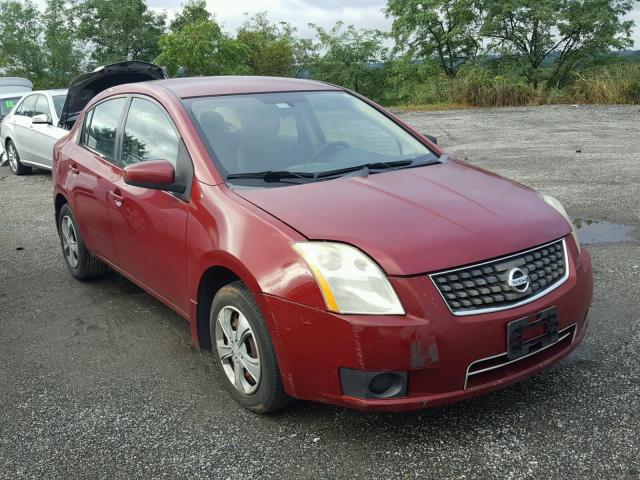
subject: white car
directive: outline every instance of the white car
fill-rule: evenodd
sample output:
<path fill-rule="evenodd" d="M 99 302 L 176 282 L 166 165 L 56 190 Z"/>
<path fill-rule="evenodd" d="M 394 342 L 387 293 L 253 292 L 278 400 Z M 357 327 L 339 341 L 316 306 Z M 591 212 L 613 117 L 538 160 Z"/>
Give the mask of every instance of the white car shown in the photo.
<path fill-rule="evenodd" d="M 5 92 L 0 94 L 0 123 L 3 118 L 11 112 L 15 106 L 19 101 L 25 94 L 25 92 Z M 4 149 L 4 144 L 0 141 L 0 166 L 6 162 L 6 153 Z"/>
<path fill-rule="evenodd" d="M 0 77 L 0 122 L 13 108 L 24 95 L 32 91 L 33 85 L 31 81 L 25 78 L 17 77 Z M 3 144 L 0 141 L 0 165 L 4 164 L 6 160 L 6 157 Z"/>
<path fill-rule="evenodd" d="M 67 94 L 66 90 L 33 91 L 22 98 L 11 112 L 5 116 L 0 125 L 0 138 L 6 150 L 11 170 L 16 175 L 31 173 L 31 167 L 36 167 L 51 170 L 53 145 L 69 131 L 58 126 L 60 117 Z"/>

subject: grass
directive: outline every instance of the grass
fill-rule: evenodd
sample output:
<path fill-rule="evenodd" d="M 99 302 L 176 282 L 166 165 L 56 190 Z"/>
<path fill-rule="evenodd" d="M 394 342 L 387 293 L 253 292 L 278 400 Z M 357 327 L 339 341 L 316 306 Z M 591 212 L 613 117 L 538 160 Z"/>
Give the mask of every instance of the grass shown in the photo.
<path fill-rule="evenodd" d="M 529 106 L 551 104 L 640 104 L 640 64 L 618 64 L 589 69 L 576 74 L 568 86 L 561 88 L 550 87 L 544 84 L 534 88 L 517 77 L 494 75 L 481 68 L 472 68 L 453 79 L 438 77 L 432 77 L 423 82 L 407 87 L 403 101 L 391 102 L 392 108 L 400 110 L 406 109 L 426 111 L 482 107 Z"/>

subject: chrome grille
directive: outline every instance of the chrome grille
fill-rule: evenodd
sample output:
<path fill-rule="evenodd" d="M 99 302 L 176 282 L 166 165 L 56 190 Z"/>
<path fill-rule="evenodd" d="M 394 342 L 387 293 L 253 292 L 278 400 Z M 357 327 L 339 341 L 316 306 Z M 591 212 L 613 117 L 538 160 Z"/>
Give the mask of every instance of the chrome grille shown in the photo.
<path fill-rule="evenodd" d="M 561 239 L 529 250 L 477 264 L 437 273 L 430 275 L 437 288 L 450 309 L 456 315 L 468 315 L 484 313 L 512 308 L 532 301 L 556 288 L 568 278 L 568 270 L 565 241 Z M 528 288 L 521 292 L 509 285 L 509 273 L 517 267 L 528 275 L 530 282 Z"/>

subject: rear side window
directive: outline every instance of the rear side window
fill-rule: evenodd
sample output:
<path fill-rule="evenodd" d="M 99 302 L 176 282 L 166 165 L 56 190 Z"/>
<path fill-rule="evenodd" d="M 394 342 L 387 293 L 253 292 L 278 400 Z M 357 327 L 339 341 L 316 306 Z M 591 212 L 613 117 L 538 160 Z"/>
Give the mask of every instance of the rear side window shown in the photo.
<path fill-rule="evenodd" d="M 37 95 L 32 95 L 25 98 L 25 99 L 19 107 L 16 113 L 20 115 L 31 117 L 34 114 Z"/>
<path fill-rule="evenodd" d="M 86 114 L 85 121 L 81 143 L 111 161 L 114 160 L 116 134 L 123 108 L 126 102 L 126 98 L 118 98 L 106 101 L 99 104 Z"/>
<path fill-rule="evenodd" d="M 176 167 L 178 157 L 179 137 L 173 124 L 168 115 L 161 107 L 150 101 L 139 98 L 133 98 L 128 114 L 124 130 L 124 135 L 122 147 L 122 162 L 124 166 L 149 160 L 166 160 Z"/>
<path fill-rule="evenodd" d="M 3 117 L 9 113 L 13 108 L 18 101 L 19 101 L 20 97 L 13 97 L 11 98 L 5 98 L 1 100 L 0 101 L 0 118 Z"/>
<path fill-rule="evenodd" d="M 54 105 L 54 108 L 58 117 L 60 117 L 66 97 L 66 93 L 65 95 L 56 95 L 52 97 Z"/>

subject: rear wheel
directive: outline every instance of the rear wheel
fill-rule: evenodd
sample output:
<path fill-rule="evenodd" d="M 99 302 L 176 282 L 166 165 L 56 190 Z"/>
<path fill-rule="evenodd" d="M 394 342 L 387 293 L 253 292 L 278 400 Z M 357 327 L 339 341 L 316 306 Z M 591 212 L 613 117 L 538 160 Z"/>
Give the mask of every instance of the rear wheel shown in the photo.
<path fill-rule="evenodd" d="M 80 280 L 87 280 L 98 276 L 104 273 L 107 269 L 106 265 L 101 262 L 97 259 L 86 249 L 73 213 L 68 204 L 65 204 L 60 210 L 58 228 L 65 262 L 69 270 L 73 276 Z"/>
<path fill-rule="evenodd" d="M 275 411 L 291 403 L 292 399 L 284 391 L 281 380 L 279 368 L 274 349 L 264 320 L 253 296 L 242 282 L 234 282 L 219 290 L 213 300 L 210 315 L 210 327 L 212 346 L 217 358 L 216 367 L 225 386 L 238 403 L 244 407 L 257 413 L 266 413 Z"/>
<path fill-rule="evenodd" d="M 19 155 L 16 148 L 14 144 L 11 140 L 8 140 L 6 145 L 7 155 L 11 171 L 16 175 L 22 175 L 31 173 L 32 167 L 24 166 L 20 161 Z"/>

